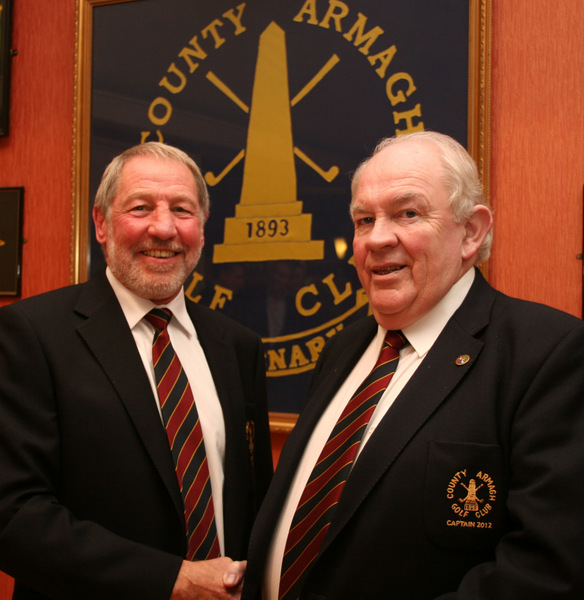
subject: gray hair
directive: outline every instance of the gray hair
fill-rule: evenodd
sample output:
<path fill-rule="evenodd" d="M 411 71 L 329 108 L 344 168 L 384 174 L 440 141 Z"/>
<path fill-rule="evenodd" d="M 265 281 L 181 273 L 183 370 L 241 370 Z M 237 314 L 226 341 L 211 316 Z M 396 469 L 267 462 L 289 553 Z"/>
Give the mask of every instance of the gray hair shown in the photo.
<path fill-rule="evenodd" d="M 113 159 L 105 169 L 95 199 L 95 205 L 105 218 L 109 218 L 112 204 L 115 197 L 118 192 L 124 166 L 132 159 L 138 157 L 149 157 L 178 162 L 186 166 L 194 176 L 199 206 L 205 217 L 209 216 L 210 204 L 208 190 L 200 169 L 191 157 L 181 150 L 172 146 L 158 142 L 148 142 L 131 147 Z"/>
<path fill-rule="evenodd" d="M 378 143 L 371 156 L 364 160 L 356 169 L 353 176 L 351 186 L 352 196 L 351 207 L 352 211 L 356 190 L 361 176 L 371 159 L 383 150 L 392 145 L 414 141 L 426 142 L 434 145 L 439 152 L 444 170 L 443 175 L 444 184 L 449 194 L 449 200 L 456 222 L 464 222 L 470 217 L 475 206 L 480 205 L 489 206 L 485 199 L 476 164 L 465 148 L 455 140 L 447 135 L 431 131 L 422 131 L 383 139 Z M 493 237 L 491 229 L 477 252 L 476 264 L 485 261 L 489 258 Z"/>

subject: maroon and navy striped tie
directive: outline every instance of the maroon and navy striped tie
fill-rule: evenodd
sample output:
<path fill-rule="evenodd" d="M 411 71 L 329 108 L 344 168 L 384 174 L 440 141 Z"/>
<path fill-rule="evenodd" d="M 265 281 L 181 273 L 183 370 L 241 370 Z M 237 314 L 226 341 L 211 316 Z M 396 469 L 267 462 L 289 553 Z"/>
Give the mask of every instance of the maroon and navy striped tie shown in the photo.
<path fill-rule="evenodd" d="M 296 600 L 299 596 L 306 576 L 319 551 L 330 525 L 332 515 L 350 471 L 365 429 L 378 402 L 389 383 L 397 367 L 399 351 L 405 344 L 405 339 L 400 332 L 388 331 L 378 359 L 372 371 L 357 390 L 344 409 L 327 442 L 313 470 L 298 504 L 287 539 L 283 561 L 279 592 L 279 600 Z"/>
<path fill-rule="evenodd" d="M 171 344 L 167 329 L 172 313 L 167 309 L 154 309 L 144 317 L 155 327 L 152 351 L 154 368 L 160 405 L 183 499 L 188 548 L 186 556 L 188 560 L 202 560 L 218 557 L 220 552 L 215 522 L 211 485 L 201 426 L 190 385 L 180 362 Z"/>

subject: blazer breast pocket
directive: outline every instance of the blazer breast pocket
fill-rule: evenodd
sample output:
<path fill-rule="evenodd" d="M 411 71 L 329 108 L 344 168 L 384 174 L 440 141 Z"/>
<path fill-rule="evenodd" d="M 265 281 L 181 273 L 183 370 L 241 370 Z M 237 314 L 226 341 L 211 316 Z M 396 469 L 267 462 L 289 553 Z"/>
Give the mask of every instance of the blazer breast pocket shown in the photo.
<path fill-rule="evenodd" d="M 440 546 L 453 549 L 484 550 L 494 545 L 504 530 L 506 487 L 501 448 L 497 445 L 440 441 L 432 441 L 429 445 L 429 449 L 424 491 L 424 526 L 431 541 Z"/>

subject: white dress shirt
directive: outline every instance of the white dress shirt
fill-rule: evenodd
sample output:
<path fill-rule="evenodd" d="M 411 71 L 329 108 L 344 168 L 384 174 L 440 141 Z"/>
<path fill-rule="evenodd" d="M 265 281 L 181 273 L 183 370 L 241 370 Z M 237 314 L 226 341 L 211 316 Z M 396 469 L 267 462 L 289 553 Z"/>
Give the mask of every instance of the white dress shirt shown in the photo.
<path fill-rule="evenodd" d="M 263 585 L 263 600 L 277 600 L 282 562 L 287 537 L 295 511 L 303 491 L 318 458 L 344 408 L 357 389 L 374 367 L 382 347 L 386 330 L 379 326 L 377 333 L 362 356 L 341 386 L 319 420 L 306 447 L 295 474 L 273 536 L 264 574 Z M 394 401 L 422 362 L 448 321 L 466 297 L 474 279 L 474 269 L 470 269 L 456 283 L 435 307 L 415 323 L 401 331 L 410 343 L 401 350 L 397 369 L 379 402 L 371 418 L 363 436 L 356 459 L 358 461 L 359 454 Z"/>
<path fill-rule="evenodd" d="M 223 498 L 225 443 L 225 430 L 222 410 L 213 379 L 195 329 L 186 309 L 184 294 L 180 293 L 166 305 L 156 305 L 149 300 L 138 297 L 125 287 L 107 268 L 106 274 L 123 311 L 131 331 L 148 377 L 160 412 L 160 408 L 152 358 L 152 344 L 155 328 L 143 317 L 153 308 L 167 308 L 172 311 L 173 316 L 167 328 L 172 345 L 181 363 L 189 381 L 193 394 L 202 429 L 209 469 L 218 538 L 222 555 L 224 551 Z"/>

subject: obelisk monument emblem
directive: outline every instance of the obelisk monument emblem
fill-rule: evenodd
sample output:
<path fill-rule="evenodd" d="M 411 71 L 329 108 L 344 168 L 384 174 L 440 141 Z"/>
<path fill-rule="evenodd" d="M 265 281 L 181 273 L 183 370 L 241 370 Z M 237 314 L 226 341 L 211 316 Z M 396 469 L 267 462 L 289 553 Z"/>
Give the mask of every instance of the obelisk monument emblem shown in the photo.
<path fill-rule="evenodd" d="M 237 156 L 245 159 L 240 200 L 235 209 L 235 216 L 225 219 L 224 244 L 215 244 L 212 262 L 217 263 L 297 259 L 295 260 L 320 260 L 324 258 L 324 241 L 311 241 L 312 215 L 302 213 L 302 202 L 297 199 L 297 180 L 294 155 L 310 161 L 293 143 L 285 32 L 273 22 L 261 33 L 253 88 L 246 149 Z"/>

